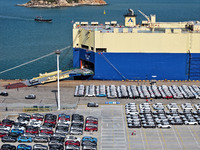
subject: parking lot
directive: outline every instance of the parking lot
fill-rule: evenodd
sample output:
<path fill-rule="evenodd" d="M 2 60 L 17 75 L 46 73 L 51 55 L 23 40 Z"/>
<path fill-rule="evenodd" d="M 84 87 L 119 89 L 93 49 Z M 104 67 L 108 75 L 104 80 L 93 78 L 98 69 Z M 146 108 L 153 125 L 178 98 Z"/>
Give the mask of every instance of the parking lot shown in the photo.
<path fill-rule="evenodd" d="M 70 115 L 74 113 L 81 114 L 85 116 L 93 116 L 99 118 L 98 132 L 86 132 L 82 135 L 76 137 L 90 136 L 98 138 L 98 149 L 101 150 L 141 150 L 139 149 L 148 150 L 146 149 L 153 150 L 171 150 L 176 149 L 191 150 L 191 149 L 196 150 L 200 149 L 200 125 L 182 125 L 180 126 L 174 125 L 169 129 L 161 129 L 157 128 L 151 129 L 139 128 L 131 128 L 133 129 L 128 128 L 126 122 L 124 105 L 101 105 L 97 108 L 89 108 L 85 105 L 78 105 L 77 109 L 62 111 L 63 112 Z M 55 112 L 51 112 L 54 114 L 58 114 L 62 112 Z M 34 143 L 27 144 L 34 146 Z M 14 119 L 12 114 L 10 119 Z M 2 113 L 1 116 L 5 115 L 5 113 Z M 19 144 L 16 141 L 15 145 Z M 136 133 L 136 135 L 132 133 Z M 1 141 L 0 145 L 2 145 Z"/>
<path fill-rule="evenodd" d="M 10 117 L 10 119 L 16 120 L 18 113 L 22 112 L 24 107 L 43 106 L 53 106 L 55 109 L 50 113 L 57 114 L 65 113 L 71 115 L 75 113 L 83 115 L 84 117 L 91 116 L 97 117 L 99 121 L 98 126 L 98 132 L 83 132 L 83 135 L 77 135 L 77 137 L 89 136 L 96 137 L 98 140 L 97 150 L 102 150 L 148 150 L 146 149 L 153 150 L 171 150 L 175 149 L 192 150 L 196 150 L 200 149 L 200 125 L 172 125 L 171 129 L 149 128 L 128 128 L 127 123 L 125 109 L 125 104 L 132 102 L 136 103 L 139 111 L 139 104 L 145 103 L 147 99 L 118 99 L 108 99 L 104 97 L 74 97 L 74 93 L 75 85 L 81 85 L 79 84 L 89 85 L 94 83 L 94 81 L 76 81 L 79 83 L 69 81 L 62 85 L 61 90 L 61 108 L 65 108 L 67 110 L 56 111 L 57 103 L 56 99 L 57 95 L 56 87 L 56 83 L 52 83 L 44 86 L 22 88 L 20 89 L 14 89 L 6 90 L 2 87 L 0 87 L 0 91 L 7 91 L 10 95 L 6 97 L 0 97 L 0 121 L 6 117 Z M 196 99 L 159 99 L 161 98 L 147 102 L 151 104 L 162 103 L 167 109 L 166 105 L 170 103 L 177 103 L 180 110 L 182 104 L 187 103 L 191 103 L 194 108 L 194 104 L 200 103 L 200 101 Z M 96 85 L 102 85 L 100 84 L 111 85 L 111 84 L 120 85 L 124 84 L 126 85 L 135 84 L 139 85 L 140 83 L 121 82 L 111 82 L 95 81 Z M 86 104 L 89 102 L 95 102 L 101 105 L 97 108 L 88 108 Z M 29 94 L 36 94 L 36 100 L 26 100 L 25 96 Z M 171 83 L 165 82 L 165 84 L 170 85 L 174 84 L 181 85 L 183 84 L 181 82 Z M 189 85 L 193 85 L 194 83 L 188 82 L 183 83 Z M 33 141 L 32 143 L 26 143 L 29 145 L 34 145 Z M 8 111 L 4 112 L 7 106 Z M 15 144 L 16 145 L 20 144 L 17 141 Z M 3 144 L 0 140 L 0 146 Z M 195 84 L 199 85 L 199 81 Z M 114 102 L 114 106 L 110 104 Z M 46 112 L 38 112 L 44 114 Z M 162 85 L 163 81 L 159 84 Z M 72 105 L 74 107 L 68 107 Z M 140 84 L 142 85 L 146 83 L 144 83 Z"/>
<path fill-rule="evenodd" d="M 142 128 L 138 129 L 128 129 L 128 131 L 129 149 L 133 150 L 137 150 L 141 149 L 146 150 L 156 150 L 175 150 L 179 149 L 188 150 L 196 150 L 200 149 L 200 126 L 191 126 L 193 125 L 188 126 L 182 125 L 184 126 L 174 126 L 173 125 L 171 129 L 161 129 L 157 128 L 153 129 L 146 129 Z M 136 131 L 136 135 L 131 135 L 133 131 L 134 130 Z"/>

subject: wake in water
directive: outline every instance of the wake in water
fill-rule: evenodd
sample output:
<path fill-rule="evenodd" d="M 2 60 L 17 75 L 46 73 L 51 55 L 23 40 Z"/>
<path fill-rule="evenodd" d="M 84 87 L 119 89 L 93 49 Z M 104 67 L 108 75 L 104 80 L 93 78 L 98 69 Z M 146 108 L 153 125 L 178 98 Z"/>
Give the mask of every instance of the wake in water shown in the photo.
<path fill-rule="evenodd" d="M 26 18 L 13 16 L 8 16 L 0 15 L 0 18 L 9 19 L 20 20 L 33 21 L 35 19 Z"/>

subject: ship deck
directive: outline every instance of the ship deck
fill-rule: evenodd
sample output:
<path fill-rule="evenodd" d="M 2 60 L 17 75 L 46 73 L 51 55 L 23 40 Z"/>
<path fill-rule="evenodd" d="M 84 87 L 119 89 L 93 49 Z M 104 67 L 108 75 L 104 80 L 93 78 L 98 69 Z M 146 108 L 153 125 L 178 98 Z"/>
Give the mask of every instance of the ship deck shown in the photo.
<path fill-rule="evenodd" d="M 132 33 L 134 29 L 135 34 L 136 33 L 165 33 L 165 29 L 172 29 L 170 28 L 156 28 L 152 31 L 149 27 L 142 26 L 132 27 L 127 27 L 119 25 L 118 26 L 114 26 L 100 25 L 96 26 L 89 25 L 85 26 L 80 26 L 76 28 L 80 28 L 90 31 L 100 31 L 102 33 L 112 33 L 114 32 L 114 28 L 118 28 L 118 32 L 121 33 L 123 33 L 123 29 L 125 28 L 129 29 L 127 31 L 127 33 Z M 183 33 L 194 32 L 196 31 L 192 31 L 188 29 L 181 29 L 182 34 Z"/>

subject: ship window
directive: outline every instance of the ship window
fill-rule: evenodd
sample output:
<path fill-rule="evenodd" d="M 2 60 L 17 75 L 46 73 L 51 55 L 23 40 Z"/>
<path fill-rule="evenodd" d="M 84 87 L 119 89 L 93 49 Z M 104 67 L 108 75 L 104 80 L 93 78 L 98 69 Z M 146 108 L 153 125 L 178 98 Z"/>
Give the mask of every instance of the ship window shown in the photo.
<path fill-rule="evenodd" d="M 89 47 L 87 45 L 83 45 L 82 43 L 81 47 L 84 49 L 88 49 Z"/>
<path fill-rule="evenodd" d="M 107 52 L 107 49 L 105 48 L 96 48 L 96 52 Z"/>

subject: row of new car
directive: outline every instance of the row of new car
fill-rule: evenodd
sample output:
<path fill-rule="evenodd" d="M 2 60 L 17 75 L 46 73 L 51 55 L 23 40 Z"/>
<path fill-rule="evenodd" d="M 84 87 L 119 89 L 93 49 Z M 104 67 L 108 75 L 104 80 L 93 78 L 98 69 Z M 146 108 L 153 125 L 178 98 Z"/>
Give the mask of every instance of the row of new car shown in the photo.
<path fill-rule="evenodd" d="M 140 127 L 149 128 L 157 128 L 155 127 L 164 128 L 171 128 L 171 125 L 184 125 L 182 124 L 189 125 L 195 125 L 199 124 L 200 126 L 200 110 L 199 108 L 200 104 L 196 104 L 195 107 L 197 111 L 192 111 L 193 109 L 190 103 L 186 103 L 181 105 L 181 107 L 183 111 L 178 111 L 178 107 L 176 103 L 172 103 L 167 105 L 168 110 L 170 111 L 164 111 L 165 107 L 161 103 L 153 104 L 152 106 L 154 109 L 153 113 L 149 104 L 150 103 L 144 103 L 139 105 L 140 113 L 137 109 L 137 107 L 135 103 L 129 103 L 125 105 L 125 107 L 127 122 L 129 128 L 142 128 Z"/>
<path fill-rule="evenodd" d="M 97 133 L 98 129 L 98 118 L 97 118 L 90 116 L 88 117 L 86 117 L 85 122 L 85 129 L 83 130 L 88 131 L 93 131 L 91 132 L 96 131 Z"/>
<path fill-rule="evenodd" d="M 2 120 L 2 122 L 0 128 L 0 137 L 2 137 L 2 142 L 33 142 L 31 141 L 38 142 L 49 142 L 49 147 L 53 147 L 56 149 L 62 149 L 64 140 L 67 134 L 80 135 L 84 134 L 83 133 L 84 116 L 77 114 L 73 114 L 72 117 L 72 123 L 69 132 L 70 120 L 70 116 L 65 114 L 59 114 L 58 117 L 58 122 L 57 119 L 57 115 L 51 114 L 47 114 L 44 116 L 40 114 L 33 114 L 32 116 L 22 113 L 24 114 L 19 114 L 18 119 L 17 117 L 17 122 L 7 119 Z M 98 119 L 94 117 L 90 116 L 85 118 L 87 123 L 87 128 L 84 129 L 87 131 L 94 131 L 94 129 L 89 127 L 93 124 L 92 120 L 93 122 L 98 124 Z M 63 142 L 62 140 L 59 146 L 57 141 L 55 143 L 55 138 L 57 139 L 57 136 L 63 138 Z M 66 143 L 64 144 L 68 147 L 71 145 Z"/>
<path fill-rule="evenodd" d="M 76 86 L 74 96 L 83 97 L 81 96 L 92 97 L 96 96 L 99 97 L 115 98 L 135 98 L 133 99 L 140 98 L 161 98 L 172 99 L 170 98 L 180 99 L 184 98 L 187 99 L 191 99 L 195 98 L 196 99 L 200 99 L 200 87 L 196 86 L 197 85 L 188 86 L 184 85 L 180 86 L 173 85 L 171 86 L 161 85 L 163 86 L 158 86 L 154 85 L 150 86 L 143 85 L 139 86 L 133 85 L 128 86 L 122 85 L 118 86 L 112 85 L 108 86 L 102 85 L 97 86 L 93 85 L 86 86 L 82 85 L 78 85 L 80 86 Z"/>
<path fill-rule="evenodd" d="M 4 119 L 0 125 L 0 135 L 2 130 L 3 134 L 5 132 L 15 132 L 23 134 L 23 133 L 28 134 L 36 134 L 43 135 L 45 136 L 51 134 L 51 135 L 54 133 L 53 128 L 55 128 L 55 133 L 61 133 L 75 135 L 82 135 L 83 133 L 84 118 L 83 115 L 75 114 L 72 115 L 72 118 L 70 122 L 70 115 L 63 114 L 59 114 L 58 116 L 58 120 L 57 121 L 57 116 L 53 114 L 47 114 L 44 116 L 40 114 L 33 114 L 32 116 L 22 113 L 24 114 L 19 114 L 18 118 L 17 118 L 16 122 L 13 121 L 8 119 Z M 90 117 L 86 117 L 85 130 L 86 131 L 97 131 L 98 129 L 98 118 L 92 117 L 94 116 L 88 116 Z M 96 127 L 94 128 L 91 127 Z"/>
<path fill-rule="evenodd" d="M 48 143 L 48 146 L 43 144 L 34 144 L 33 147 L 31 145 L 23 144 L 18 144 L 17 147 L 15 145 L 9 144 L 4 144 L 1 146 L 1 150 L 37 150 L 73 150 L 80 150 L 80 146 L 82 146 L 82 150 L 97 150 L 97 138 L 96 138 L 89 136 L 85 136 L 81 139 L 73 136 L 68 136 L 70 137 L 65 138 L 61 136 L 54 136 L 52 137 L 51 137 Z M 40 141 L 40 143 L 45 143 L 44 141 Z M 9 142 L 13 142 L 15 141 L 11 141 Z M 64 143 L 66 144 L 63 144 Z"/>

